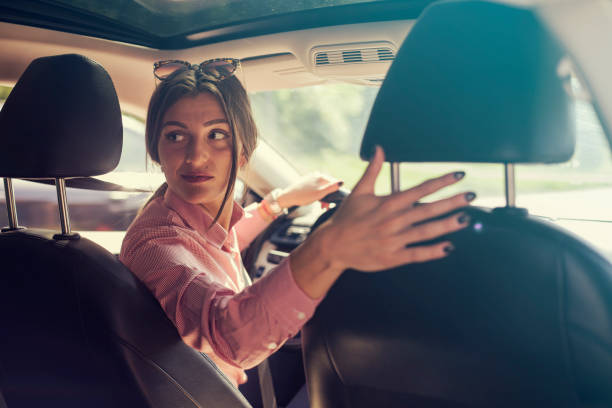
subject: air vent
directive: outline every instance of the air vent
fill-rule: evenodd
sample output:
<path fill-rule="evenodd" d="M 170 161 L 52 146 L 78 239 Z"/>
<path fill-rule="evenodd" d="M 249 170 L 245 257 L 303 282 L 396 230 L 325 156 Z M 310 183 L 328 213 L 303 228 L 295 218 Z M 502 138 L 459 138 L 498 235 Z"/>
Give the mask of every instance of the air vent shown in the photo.
<path fill-rule="evenodd" d="M 390 47 L 368 47 L 370 48 L 350 49 L 339 49 L 314 52 L 314 63 L 316 66 L 355 64 L 364 63 L 387 62 L 393 61 L 395 55 L 394 50 Z"/>
<path fill-rule="evenodd" d="M 319 45 L 310 49 L 310 71 L 316 76 L 322 79 L 329 79 L 372 86 L 379 86 L 386 74 L 388 69 L 393 61 L 396 53 L 396 47 L 392 42 L 386 41 L 321 45 Z"/>

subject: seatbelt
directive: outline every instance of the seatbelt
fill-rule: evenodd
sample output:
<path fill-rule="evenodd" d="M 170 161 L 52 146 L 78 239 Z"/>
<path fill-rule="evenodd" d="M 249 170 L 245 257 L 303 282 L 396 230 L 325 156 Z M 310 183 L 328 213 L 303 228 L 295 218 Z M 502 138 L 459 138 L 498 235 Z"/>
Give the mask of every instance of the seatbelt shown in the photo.
<path fill-rule="evenodd" d="M 266 359 L 257 366 L 257 370 L 261 397 L 262 398 L 263 408 L 276 408 L 278 407 L 275 395 L 274 386 L 268 359 Z M 247 271 L 241 263 L 241 271 L 247 286 L 251 286 L 252 281 Z"/>
<path fill-rule="evenodd" d="M 273 380 L 269 364 L 268 359 L 266 359 L 259 364 L 257 368 L 259 380 L 260 391 L 264 408 L 277 408 L 277 403 L 273 384 Z"/>

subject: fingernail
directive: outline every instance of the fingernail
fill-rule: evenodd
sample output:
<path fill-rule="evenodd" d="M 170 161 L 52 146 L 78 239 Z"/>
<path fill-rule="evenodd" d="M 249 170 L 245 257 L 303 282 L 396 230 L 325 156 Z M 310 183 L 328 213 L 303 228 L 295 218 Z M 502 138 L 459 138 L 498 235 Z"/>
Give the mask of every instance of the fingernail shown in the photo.
<path fill-rule="evenodd" d="M 454 173 L 454 177 L 456 180 L 460 180 L 465 176 L 465 172 L 463 171 L 459 171 Z"/>
<path fill-rule="evenodd" d="M 344 181 L 340 181 L 337 183 L 339 187 L 342 187 L 344 183 Z"/>
<path fill-rule="evenodd" d="M 443 249 L 446 254 L 447 254 L 451 253 L 454 249 L 454 246 L 451 244 L 447 244 L 449 245 L 446 245 Z"/>
<path fill-rule="evenodd" d="M 466 201 L 470 202 L 474 200 L 476 198 L 476 194 L 473 192 L 469 192 L 465 194 L 465 197 Z"/>
<path fill-rule="evenodd" d="M 465 214 L 461 214 L 457 219 L 458 223 L 461 224 L 465 224 L 469 223 L 470 219 L 469 215 Z"/>

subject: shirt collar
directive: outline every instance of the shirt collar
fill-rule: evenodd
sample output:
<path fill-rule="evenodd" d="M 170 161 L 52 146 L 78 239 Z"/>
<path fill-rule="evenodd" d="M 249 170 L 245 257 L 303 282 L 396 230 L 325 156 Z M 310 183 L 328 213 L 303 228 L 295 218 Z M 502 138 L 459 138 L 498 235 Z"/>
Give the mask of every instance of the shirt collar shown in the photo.
<path fill-rule="evenodd" d="M 168 187 L 164 196 L 164 201 L 165 205 L 176 212 L 184 221 L 188 226 L 196 231 L 206 239 L 210 243 L 220 249 L 228 238 L 228 230 L 226 230 L 217 222 L 209 228 L 208 227 L 214 219 L 201 205 L 188 203 L 181 198 Z M 244 211 L 241 206 L 232 200 L 233 208 L 229 226 L 229 231 L 244 215 Z"/>

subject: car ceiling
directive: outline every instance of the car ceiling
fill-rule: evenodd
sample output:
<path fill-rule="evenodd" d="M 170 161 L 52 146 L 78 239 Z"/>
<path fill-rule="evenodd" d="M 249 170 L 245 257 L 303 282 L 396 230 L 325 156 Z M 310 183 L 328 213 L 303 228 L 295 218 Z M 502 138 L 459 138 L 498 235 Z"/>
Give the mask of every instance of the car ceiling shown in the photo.
<path fill-rule="evenodd" d="M 29 1 L 12 2 L 0 1 L 0 50 L 0 85 L 12 86 L 30 62 L 40 56 L 68 53 L 78 53 L 96 60 L 108 70 L 115 84 L 123 110 L 144 118 L 148 100 L 155 85 L 151 67 L 155 61 L 166 59 L 178 59 L 195 62 L 222 57 L 234 57 L 243 60 L 238 75 L 250 92 L 321 84 L 332 81 L 354 82 L 378 86 L 392 60 L 382 60 L 375 63 L 343 63 L 336 67 L 316 67 L 313 58 L 313 50 L 329 48 L 336 52 L 358 48 L 384 46 L 396 51 L 411 28 L 415 18 L 430 1 L 392 1 L 370 2 L 312 9 L 270 16 L 246 22 L 240 21 L 223 28 L 197 28 L 198 41 L 189 40 L 184 35 L 178 43 L 181 47 L 164 47 L 170 39 L 151 36 L 142 41 L 136 41 L 123 31 L 111 30 L 112 25 L 105 31 L 95 29 L 99 16 L 89 16 L 91 24 L 84 28 L 85 22 L 71 25 L 72 14 L 66 13 L 60 18 L 48 10 L 60 8 L 58 1 L 40 2 Z M 236 7 L 236 2 L 230 1 L 227 5 Z M 170 0 L 159 0 L 160 4 Z"/>
<path fill-rule="evenodd" d="M 153 62 L 162 59 L 180 59 L 196 62 L 219 57 L 237 57 L 243 61 L 240 77 L 250 91 L 290 88 L 324 83 L 337 80 L 373 84 L 384 77 L 390 61 L 382 61 L 378 64 L 357 64 L 318 68 L 313 62 L 313 51 L 321 47 L 344 49 L 362 48 L 368 44 L 388 44 L 395 50 L 399 48 L 415 19 L 432 0 L 307 0 L 292 2 L 276 0 L 184 0 L 179 3 L 175 0 L 0 0 L 0 84 L 12 86 L 32 59 L 46 55 L 75 52 L 88 56 L 106 67 L 114 81 L 124 110 L 144 118 L 147 101 L 155 85 L 151 72 Z M 544 20 L 566 45 L 586 78 L 608 136 L 611 141 L 612 107 L 607 55 L 591 44 L 599 44 L 610 35 L 608 21 L 602 16 L 609 15 L 612 6 L 609 1 L 591 0 L 561 2 L 557 0 L 495 0 L 504 3 L 536 6 Z M 199 17 L 164 35 L 152 29 L 133 28 L 129 21 L 111 18 L 121 4 L 156 12 L 161 22 L 168 14 L 166 24 L 182 20 L 179 16 L 190 13 Z M 579 19 L 574 17 L 589 12 L 603 20 L 598 25 L 593 16 Z M 584 38 L 582 46 L 571 43 L 570 34 L 574 40 Z M 243 6 L 248 11 L 241 13 L 235 12 Z"/>
<path fill-rule="evenodd" d="M 0 0 L 0 21 L 51 29 L 139 45 L 157 49 L 182 49 L 205 44 L 274 33 L 328 26 L 416 18 L 432 0 L 306 0 L 296 1 L 274 0 L 112 0 Z"/>

